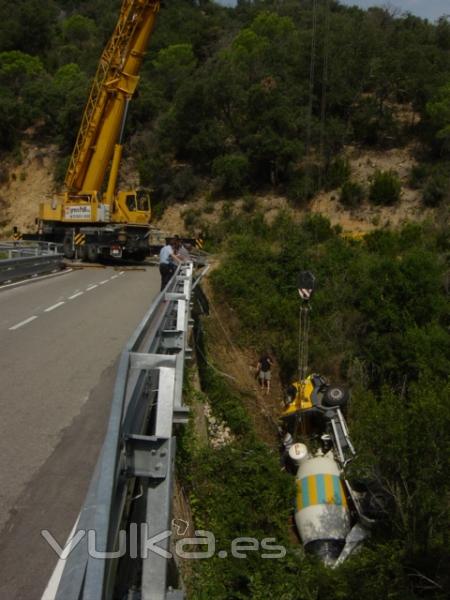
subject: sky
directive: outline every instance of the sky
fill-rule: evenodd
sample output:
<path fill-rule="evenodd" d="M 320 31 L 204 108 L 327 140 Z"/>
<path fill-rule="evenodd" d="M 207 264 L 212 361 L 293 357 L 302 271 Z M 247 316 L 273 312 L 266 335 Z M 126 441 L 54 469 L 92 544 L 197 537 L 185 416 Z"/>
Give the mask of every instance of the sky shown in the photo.
<path fill-rule="evenodd" d="M 342 4 L 351 5 L 356 5 L 362 8 L 367 8 L 371 6 L 382 6 L 388 4 L 398 8 L 404 12 L 409 12 L 423 18 L 427 18 L 432 21 L 437 19 L 445 14 L 450 15 L 450 0 L 363 0 L 339 0 Z M 235 5 L 237 0 L 216 0 L 218 3 L 228 5 Z"/>
<path fill-rule="evenodd" d="M 371 6 L 379 5 L 380 6 L 388 4 L 399 9 L 404 12 L 409 12 L 423 18 L 427 18 L 430 20 L 434 20 L 446 14 L 450 16 L 450 0 L 391 0 L 387 3 L 386 0 L 340 0 L 341 4 L 352 5 L 356 5 L 362 8 L 367 8 Z"/>

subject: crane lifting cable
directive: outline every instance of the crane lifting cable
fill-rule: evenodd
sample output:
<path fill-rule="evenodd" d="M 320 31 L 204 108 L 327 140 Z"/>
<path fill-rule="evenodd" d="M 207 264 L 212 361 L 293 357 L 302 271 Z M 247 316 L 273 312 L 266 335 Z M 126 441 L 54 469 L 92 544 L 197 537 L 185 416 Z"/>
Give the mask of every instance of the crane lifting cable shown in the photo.
<path fill-rule="evenodd" d="M 306 158 L 308 158 L 310 149 L 311 142 L 312 120 L 314 89 L 315 70 L 316 58 L 317 23 L 317 0 L 313 0 L 312 9 L 312 27 L 311 50 L 309 81 L 309 100 L 307 118 L 305 149 Z"/>
<path fill-rule="evenodd" d="M 309 303 L 315 288 L 315 277 L 310 271 L 302 271 L 298 277 L 298 290 L 301 301 L 299 316 L 299 338 L 298 361 L 298 370 L 299 382 L 303 382 L 306 378 L 308 367 L 309 343 L 310 303 Z"/>
<path fill-rule="evenodd" d="M 326 164 L 325 153 L 325 129 L 327 106 L 327 96 L 329 69 L 330 35 L 330 0 L 324 0 L 323 21 L 323 55 L 322 78 L 322 85 L 320 107 L 319 154 L 321 165 L 318 182 L 319 188 L 322 186 L 323 172 Z M 318 0 L 313 0 L 312 5 L 312 22 L 311 45 L 310 67 L 309 74 L 309 95 L 306 125 L 305 147 L 306 169 L 310 171 L 310 177 L 305 177 L 305 195 L 308 196 L 308 181 L 314 177 L 314 173 L 309 162 L 311 152 L 312 138 L 312 129 L 314 98 L 314 89 L 317 66 L 318 22 Z"/>
<path fill-rule="evenodd" d="M 325 4 L 323 52 L 322 90 L 321 105 L 320 134 L 320 159 L 322 164 L 320 172 L 320 176 L 319 187 L 322 187 L 322 183 L 323 173 L 326 167 L 325 146 L 325 131 L 327 107 L 327 94 L 329 70 L 330 31 L 330 0 L 325 0 Z"/>

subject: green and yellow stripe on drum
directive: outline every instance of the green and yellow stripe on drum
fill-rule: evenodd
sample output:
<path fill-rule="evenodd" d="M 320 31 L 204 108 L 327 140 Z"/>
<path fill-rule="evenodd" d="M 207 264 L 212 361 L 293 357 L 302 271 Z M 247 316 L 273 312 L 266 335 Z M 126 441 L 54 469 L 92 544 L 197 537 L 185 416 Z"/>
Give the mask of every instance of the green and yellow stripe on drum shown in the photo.
<path fill-rule="evenodd" d="M 297 512 L 310 506 L 324 504 L 333 504 L 345 507 L 347 506 L 347 501 L 341 480 L 338 476 L 329 474 L 317 474 L 308 476 L 296 481 L 297 490 L 296 499 L 296 504 Z"/>

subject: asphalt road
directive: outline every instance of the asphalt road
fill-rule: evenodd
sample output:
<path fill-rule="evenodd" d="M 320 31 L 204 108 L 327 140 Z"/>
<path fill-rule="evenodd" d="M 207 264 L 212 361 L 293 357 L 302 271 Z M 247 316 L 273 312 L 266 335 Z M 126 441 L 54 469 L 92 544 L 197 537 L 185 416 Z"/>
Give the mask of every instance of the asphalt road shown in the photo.
<path fill-rule="evenodd" d="M 159 288 L 159 273 L 154 266 L 144 270 L 84 269 L 0 291 L 0 531 L 0 599 L 36 600 L 40 598 L 58 558 L 39 533 L 46 528 L 63 546 L 72 527 L 84 498 L 104 435 L 115 376 L 115 369 L 120 352 L 149 307 Z"/>

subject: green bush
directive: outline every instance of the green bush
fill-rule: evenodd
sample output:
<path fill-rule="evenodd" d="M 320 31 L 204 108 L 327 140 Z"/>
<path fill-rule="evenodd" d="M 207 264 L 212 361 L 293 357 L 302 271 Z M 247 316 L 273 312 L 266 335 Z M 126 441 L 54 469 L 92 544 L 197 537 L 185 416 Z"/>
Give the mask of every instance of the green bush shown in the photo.
<path fill-rule="evenodd" d="M 175 200 L 182 201 L 191 196 L 196 191 L 198 183 L 194 173 L 193 168 L 189 165 L 182 165 L 174 169 L 170 190 L 170 194 Z"/>
<path fill-rule="evenodd" d="M 401 142 L 401 131 L 398 123 L 395 119 L 392 110 L 385 105 L 381 108 L 378 100 L 373 96 L 360 99 L 358 103 L 352 110 L 350 119 L 355 139 L 361 141 L 365 144 L 372 146 L 392 147 L 397 143 Z"/>
<path fill-rule="evenodd" d="M 344 157 L 336 157 L 330 164 L 326 174 L 326 187 L 331 190 L 338 188 L 342 186 L 347 183 L 351 175 L 351 167 L 348 159 Z"/>
<path fill-rule="evenodd" d="M 392 171 L 381 171 L 377 170 L 373 176 L 370 188 L 369 197 L 371 202 L 378 205 L 391 206 L 399 201 L 401 194 L 401 183 L 396 172 Z"/>
<path fill-rule="evenodd" d="M 319 165 L 310 165 L 310 166 L 294 173 L 291 177 L 286 189 L 288 198 L 294 206 L 301 208 L 319 191 Z"/>
<path fill-rule="evenodd" d="M 242 209 L 245 212 L 249 213 L 253 213 L 257 205 L 255 197 L 249 194 L 243 198 Z"/>
<path fill-rule="evenodd" d="M 412 167 L 409 177 L 409 185 L 414 189 L 419 189 L 423 184 L 429 174 L 430 169 L 429 169 L 428 165 L 422 164 L 417 164 Z"/>
<path fill-rule="evenodd" d="M 62 185 L 64 181 L 70 159 L 69 155 L 59 157 L 55 163 L 54 172 L 54 177 L 55 181 L 58 185 Z"/>
<path fill-rule="evenodd" d="M 359 207 L 363 200 L 365 196 L 365 192 L 364 187 L 360 184 L 356 182 L 352 181 L 346 181 L 341 188 L 340 199 L 341 204 L 348 208 L 354 208 Z"/>
<path fill-rule="evenodd" d="M 229 201 L 225 201 L 222 206 L 221 213 L 221 219 L 222 219 L 226 221 L 231 219 L 233 215 L 233 206 L 231 202 Z"/>
<path fill-rule="evenodd" d="M 235 153 L 217 157 L 213 162 L 212 167 L 212 174 L 217 180 L 219 189 L 227 194 L 234 195 L 242 192 L 248 179 L 249 165 L 248 157 L 241 153 Z"/>
<path fill-rule="evenodd" d="M 427 181 L 423 191 L 423 203 L 429 207 L 435 207 L 439 205 L 445 197 L 449 196 L 450 188 L 450 177 L 441 172 L 437 172 L 431 175 Z"/>
<path fill-rule="evenodd" d="M 198 211 L 194 209 L 187 209 L 183 214 L 183 218 L 185 226 L 188 231 L 193 231 L 198 225 L 200 220 Z"/>

